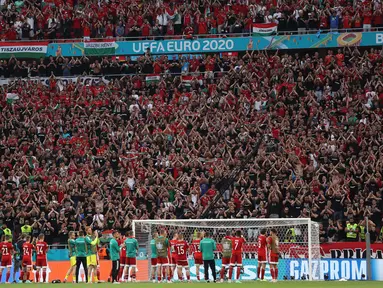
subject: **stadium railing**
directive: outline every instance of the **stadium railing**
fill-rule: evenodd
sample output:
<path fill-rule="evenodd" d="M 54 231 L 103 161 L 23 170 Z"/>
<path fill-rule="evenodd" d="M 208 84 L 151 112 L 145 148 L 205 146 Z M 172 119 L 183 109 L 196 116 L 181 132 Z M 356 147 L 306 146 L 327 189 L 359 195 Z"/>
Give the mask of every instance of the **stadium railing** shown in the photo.
<path fill-rule="evenodd" d="M 54 43 L 77 42 L 104 41 L 111 40 L 115 41 L 117 40 L 121 42 L 149 40 L 155 40 L 162 41 L 160 40 L 183 39 L 187 39 L 187 35 L 167 35 L 155 36 L 139 36 L 131 37 L 127 36 L 123 37 L 97 38 L 86 38 L 88 39 L 80 38 L 74 38 L 66 39 L 62 38 L 54 39 L 37 39 L 31 40 L 27 39 L 17 40 L 5 40 L 1 41 L 2 43 L 7 42 L 45 42 Z M 319 33 L 324 34 L 330 33 L 371 32 L 376 32 L 383 31 L 383 27 L 372 27 L 371 29 L 365 30 L 362 28 L 338 29 L 307 29 L 303 31 L 278 31 L 274 34 L 268 36 L 285 35 L 292 35 L 315 34 Z M 192 34 L 192 39 L 209 38 L 216 38 L 239 37 L 247 37 L 254 36 L 252 32 L 248 32 L 246 33 L 232 33 L 210 34 Z"/>
<path fill-rule="evenodd" d="M 94 79 L 98 79 L 102 81 L 106 84 L 108 83 L 109 79 L 117 78 L 130 77 L 137 77 L 137 76 L 145 78 L 147 76 L 153 76 L 154 74 L 142 74 L 144 73 L 136 74 L 131 74 L 121 73 L 119 74 L 113 74 L 95 75 L 89 74 L 91 75 L 81 75 L 61 76 L 40 76 L 23 78 L 19 77 L 0 78 L 0 85 L 6 85 L 4 84 L 10 85 L 13 83 L 20 81 L 26 82 L 30 81 L 35 82 L 41 81 L 41 82 L 49 80 L 52 77 L 56 80 L 61 80 L 66 81 L 70 80 L 75 84 L 78 80 L 82 80 L 82 82 L 90 81 Z M 162 77 L 165 76 L 179 77 L 184 76 L 200 77 L 212 72 L 189 72 L 187 73 L 159 73 L 155 74 Z M 222 71 L 218 72 L 213 72 L 214 77 L 202 78 L 205 79 L 218 79 L 222 77 L 217 77 L 217 74 L 221 74 L 219 75 L 230 73 L 227 71 Z"/>

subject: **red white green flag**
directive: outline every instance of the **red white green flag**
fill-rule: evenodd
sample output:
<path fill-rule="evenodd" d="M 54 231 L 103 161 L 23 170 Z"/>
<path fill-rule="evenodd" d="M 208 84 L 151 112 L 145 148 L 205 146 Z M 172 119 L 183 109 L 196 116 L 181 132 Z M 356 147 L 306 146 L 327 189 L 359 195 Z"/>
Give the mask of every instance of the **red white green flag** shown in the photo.
<path fill-rule="evenodd" d="M 145 79 L 146 79 L 146 84 L 155 83 L 159 82 L 161 80 L 161 76 L 156 74 L 150 74 L 152 75 L 147 75 Z"/>
<path fill-rule="evenodd" d="M 227 56 L 229 58 L 234 58 L 238 57 L 238 52 L 222 52 L 221 54 L 223 58 L 223 56 Z"/>
<path fill-rule="evenodd" d="M 188 87 L 190 87 L 192 82 L 194 81 L 198 81 L 203 79 L 203 76 L 201 75 L 196 76 L 190 75 L 182 75 L 181 79 L 183 84 Z"/>
<path fill-rule="evenodd" d="M 84 51 L 85 55 L 94 56 L 101 56 L 114 55 L 117 47 L 117 45 L 115 41 L 110 41 L 112 42 L 84 42 Z"/>
<path fill-rule="evenodd" d="M 268 36 L 276 33 L 278 25 L 275 23 L 253 23 L 253 35 L 256 36 Z"/>

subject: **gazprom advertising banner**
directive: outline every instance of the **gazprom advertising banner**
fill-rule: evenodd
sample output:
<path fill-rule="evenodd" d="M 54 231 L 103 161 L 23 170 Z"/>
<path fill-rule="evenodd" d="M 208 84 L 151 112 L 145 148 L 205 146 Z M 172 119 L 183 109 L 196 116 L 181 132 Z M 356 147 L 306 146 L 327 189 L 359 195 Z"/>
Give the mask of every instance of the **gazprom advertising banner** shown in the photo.
<path fill-rule="evenodd" d="M 113 53 L 102 54 L 100 49 L 98 56 L 115 55 L 133 55 L 131 56 L 143 55 L 149 49 L 152 54 L 170 54 L 193 53 L 214 53 L 236 51 L 275 49 L 295 49 L 318 48 L 330 48 L 350 46 L 375 46 L 383 44 L 383 32 L 356 32 L 338 33 L 334 32 L 322 34 L 318 32 L 317 34 L 294 35 L 257 36 L 249 37 L 208 38 L 191 40 L 187 39 L 158 40 L 130 41 L 121 41 L 113 42 Z M 48 45 L 47 56 L 54 56 L 61 55 L 66 57 L 73 56 L 81 56 L 87 54 L 87 49 L 84 45 L 84 41 L 75 43 L 52 43 Z M 105 52 L 110 50 L 101 50 Z"/>
<path fill-rule="evenodd" d="M 321 259 L 320 263 L 313 261 L 313 271 L 320 271 L 318 277 L 312 277 L 316 280 L 336 280 L 344 279 L 349 280 L 366 280 L 367 268 L 366 260 L 358 259 L 326 259 Z M 282 263 L 286 270 L 290 272 L 290 277 L 294 277 L 294 279 L 301 279 L 302 276 L 308 274 L 308 259 L 283 259 Z M 372 280 L 379 281 L 383 281 L 383 259 L 371 259 L 372 276 Z M 279 271 L 281 271 L 280 267 Z"/>
<path fill-rule="evenodd" d="M 313 280 L 337 280 L 344 279 L 352 281 L 353 280 L 366 280 L 367 270 L 365 260 L 355 259 L 323 259 L 320 261 L 313 261 L 312 270 L 313 268 Z M 280 259 L 278 266 L 279 274 L 278 276 L 279 280 L 289 279 L 290 280 L 296 280 L 307 279 L 309 272 L 309 263 L 307 259 Z M 255 259 L 243 259 L 243 272 L 241 275 L 241 280 L 255 280 L 257 277 L 257 271 L 258 261 Z M 383 260 L 372 259 L 372 280 L 383 281 Z M 191 278 L 195 279 L 195 268 L 194 261 L 189 261 L 191 269 Z M 267 265 L 264 279 L 271 280 L 269 265 Z M 217 271 L 221 270 L 221 260 L 216 260 Z M 200 272 L 203 277 L 203 266 Z"/>

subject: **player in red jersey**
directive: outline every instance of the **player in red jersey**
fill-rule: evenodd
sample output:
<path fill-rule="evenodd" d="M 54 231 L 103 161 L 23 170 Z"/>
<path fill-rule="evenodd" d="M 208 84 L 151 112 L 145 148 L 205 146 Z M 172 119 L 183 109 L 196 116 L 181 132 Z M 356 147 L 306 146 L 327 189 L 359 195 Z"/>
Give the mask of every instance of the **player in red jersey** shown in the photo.
<path fill-rule="evenodd" d="M 22 270 L 23 270 L 20 275 L 20 279 L 21 278 L 23 282 L 30 282 L 30 273 L 32 269 L 32 254 L 34 247 L 30 242 L 31 242 L 31 237 L 28 235 L 26 238 L 26 242 L 23 244 L 22 249 Z"/>
<path fill-rule="evenodd" d="M 203 232 L 197 232 L 196 239 L 193 240 L 191 245 L 193 254 L 194 260 L 196 267 L 196 274 L 197 280 L 200 280 L 200 265 L 202 265 L 203 264 L 202 255 L 201 251 L 199 250 L 200 242 L 203 237 Z"/>
<path fill-rule="evenodd" d="M 236 280 L 239 284 L 239 279 L 241 271 L 242 263 L 242 249 L 243 245 L 246 241 L 242 235 L 241 231 L 237 230 L 239 231 L 236 231 L 235 236 L 231 238 L 232 242 L 232 254 L 230 262 L 229 277 L 229 282 L 231 282 L 233 271 L 234 266 L 236 266 L 237 267 L 236 272 Z"/>
<path fill-rule="evenodd" d="M 41 271 L 42 269 L 42 277 L 43 283 L 46 283 L 47 256 L 46 253 L 47 253 L 48 247 L 47 243 L 44 240 L 45 237 L 43 233 L 38 236 L 38 240 L 35 245 L 36 249 L 36 282 L 40 282 Z"/>
<path fill-rule="evenodd" d="M 170 266 L 170 279 L 172 279 L 174 274 L 177 262 L 177 254 L 175 248 L 176 243 L 177 245 L 178 239 L 178 235 L 176 232 L 173 236 L 173 239 L 169 241 L 170 243 L 170 245 L 168 253 L 168 257 L 170 261 L 169 268 Z"/>
<path fill-rule="evenodd" d="M 118 241 L 119 246 L 121 246 L 120 253 L 120 267 L 118 275 L 118 281 L 122 281 L 123 272 L 125 268 L 126 260 L 126 249 L 125 245 L 122 245 L 125 243 L 126 237 L 120 237 L 120 238 Z"/>
<path fill-rule="evenodd" d="M 264 280 L 264 276 L 266 267 L 267 259 L 267 245 L 266 228 L 265 230 L 264 228 L 260 230 L 260 234 L 258 237 L 257 246 L 258 250 L 257 255 L 258 253 L 258 263 L 257 272 L 258 280 Z"/>
<path fill-rule="evenodd" d="M 273 229 L 270 230 L 270 235 L 267 239 L 268 259 L 269 264 L 270 266 L 270 270 L 273 282 L 276 282 L 278 278 L 278 270 L 279 250 L 279 240 L 277 236 L 277 230 L 273 228 Z"/>
<path fill-rule="evenodd" d="M 177 255 L 177 268 L 178 278 L 181 282 L 183 279 L 183 269 L 185 269 L 185 271 L 188 282 L 190 282 L 190 270 L 187 259 L 187 252 L 189 247 L 188 243 L 184 240 L 183 234 L 179 234 L 178 236 L 178 240 L 175 246 L 175 250 Z"/>
<path fill-rule="evenodd" d="M 230 262 L 232 254 L 232 245 L 231 234 L 230 230 L 226 230 L 226 235 L 222 238 L 221 242 L 222 246 L 222 267 L 220 273 L 220 281 L 223 282 L 226 274 L 230 267 Z"/>
<path fill-rule="evenodd" d="M 1 262 L 0 267 L 0 275 L 2 275 L 4 269 L 6 269 L 6 283 L 9 283 L 10 274 L 12 265 L 12 260 L 13 250 L 14 252 L 13 246 L 11 242 L 11 237 L 8 235 L 6 235 L 4 240 L 6 241 L 0 243 Z"/>

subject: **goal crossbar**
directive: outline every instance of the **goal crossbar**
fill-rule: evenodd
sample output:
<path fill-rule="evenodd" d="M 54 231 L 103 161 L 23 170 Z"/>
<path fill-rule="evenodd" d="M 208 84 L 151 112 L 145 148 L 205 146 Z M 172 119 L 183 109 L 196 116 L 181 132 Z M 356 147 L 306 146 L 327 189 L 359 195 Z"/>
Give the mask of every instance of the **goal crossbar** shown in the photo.
<path fill-rule="evenodd" d="M 245 228 L 259 227 L 261 226 L 276 227 L 284 225 L 290 225 L 294 223 L 293 225 L 311 225 L 311 218 L 294 218 L 280 219 L 278 218 L 273 220 L 269 219 L 254 219 L 248 218 L 246 219 L 195 219 L 169 220 L 170 219 L 162 220 L 133 220 L 132 225 L 133 231 L 135 231 L 135 225 L 139 224 L 168 225 L 182 227 L 202 227 L 207 226 L 210 228 L 223 228 L 223 223 L 225 223 L 225 227 L 230 228 L 236 228 L 241 223 L 247 223 Z M 259 224 L 252 225 L 254 222 Z M 199 221 L 200 225 L 196 225 Z"/>

